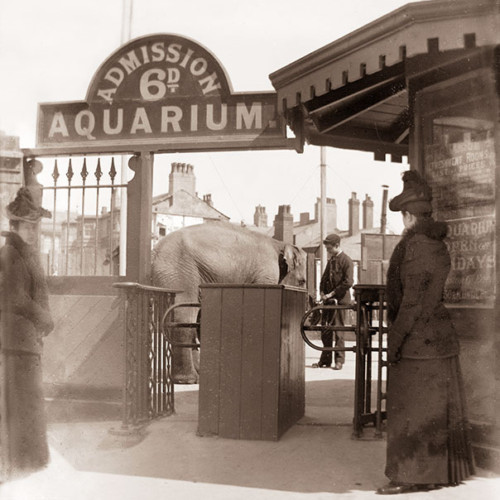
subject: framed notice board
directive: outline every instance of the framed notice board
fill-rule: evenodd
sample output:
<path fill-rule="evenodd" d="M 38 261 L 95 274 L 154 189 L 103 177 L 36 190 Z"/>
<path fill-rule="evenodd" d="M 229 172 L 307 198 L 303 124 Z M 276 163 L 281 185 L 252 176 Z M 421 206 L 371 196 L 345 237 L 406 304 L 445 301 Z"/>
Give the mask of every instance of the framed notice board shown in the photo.
<path fill-rule="evenodd" d="M 496 157 L 494 140 L 496 113 L 493 74 L 488 68 L 471 72 L 426 88 L 416 93 L 416 102 L 418 134 L 419 162 L 425 177 L 433 190 L 433 208 L 436 219 L 448 222 L 449 229 L 446 241 L 451 257 L 451 269 L 445 288 L 445 301 L 449 304 L 489 308 L 494 306 L 496 290 L 495 253 L 496 218 L 495 213 Z"/>

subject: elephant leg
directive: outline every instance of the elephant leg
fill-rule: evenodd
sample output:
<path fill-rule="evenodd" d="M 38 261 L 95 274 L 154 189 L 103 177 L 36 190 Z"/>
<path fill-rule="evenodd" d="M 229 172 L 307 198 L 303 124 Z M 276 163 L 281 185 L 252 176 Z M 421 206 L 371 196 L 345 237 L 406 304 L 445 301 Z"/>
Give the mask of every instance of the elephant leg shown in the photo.
<path fill-rule="evenodd" d="M 174 345 L 172 348 L 172 377 L 175 384 L 196 384 L 199 380 L 199 349 L 190 347 L 179 347 Z M 192 328 L 174 328 L 172 334 L 172 339 L 174 342 L 187 343 L 195 343 L 197 338 L 196 329 Z M 196 313 L 191 311 L 191 308 L 181 308 L 176 311 L 175 318 L 175 322 L 180 322 L 187 323 L 196 321 Z"/>

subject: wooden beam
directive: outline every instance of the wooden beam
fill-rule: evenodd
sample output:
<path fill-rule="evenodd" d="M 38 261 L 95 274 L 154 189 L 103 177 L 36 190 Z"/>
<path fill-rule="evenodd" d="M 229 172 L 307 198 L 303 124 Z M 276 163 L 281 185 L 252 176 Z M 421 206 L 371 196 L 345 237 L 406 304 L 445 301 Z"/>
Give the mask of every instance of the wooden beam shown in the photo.
<path fill-rule="evenodd" d="M 318 136 L 322 135 L 344 141 L 352 142 L 369 143 L 378 144 L 376 143 L 396 144 L 394 130 L 385 131 L 374 127 L 369 128 L 360 126 L 352 125 L 348 123 L 329 132 L 330 133 L 321 134 L 311 125 L 309 129 L 309 133 L 307 137 L 308 141 Z M 402 133 L 402 128 L 399 133 Z"/>
<path fill-rule="evenodd" d="M 311 112 L 310 116 L 319 132 L 322 133 L 328 132 L 334 129 L 382 103 L 405 91 L 405 78 L 402 76 L 395 80 L 392 80 L 383 85 L 378 86 L 372 91 L 369 89 L 359 96 L 329 108 L 326 112 L 323 111 Z"/>
<path fill-rule="evenodd" d="M 362 139 L 353 135 L 340 135 L 320 134 L 316 132 L 308 135 L 308 143 L 312 145 L 321 146 L 327 146 L 339 148 L 372 152 L 376 154 L 391 154 L 403 156 L 408 156 L 408 144 L 396 144 L 389 141 L 385 141 L 379 137 L 376 139 Z"/>
<path fill-rule="evenodd" d="M 405 76 L 405 68 L 404 61 L 385 68 L 373 74 L 364 77 L 351 83 L 348 83 L 341 87 L 330 91 L 322 95 L 303 103 L 303 105 L 308 113 L 319 112 L 327 109 L 328 107 L 337 105 L 341 101 L 345 99 L 350 99 L 361 93 L 364 93 L 381 85 L 386 85 L 393 81 L 396 81 Z"/>
<path fill-rule="evenodd" d="M 399 115 L 395 121 L 385 133 L 387 138 L 392 138 L 391 142 L 400 143 L 406 140 L 409 134 L 409 129 L 411 124 L 412 118 L 408 108 L 405 108 Z"/>

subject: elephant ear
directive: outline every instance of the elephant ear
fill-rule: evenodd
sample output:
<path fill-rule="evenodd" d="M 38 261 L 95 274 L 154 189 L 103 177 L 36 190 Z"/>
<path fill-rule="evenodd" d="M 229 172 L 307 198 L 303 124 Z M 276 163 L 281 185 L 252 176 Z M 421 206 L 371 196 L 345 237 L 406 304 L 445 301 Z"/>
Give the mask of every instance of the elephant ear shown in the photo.
<path fill-rule="evenodd" d="M 295 269 L 297 265 L 299 257 L 299 252 L 298 248 L 290 244 L 285 244 L 283 251 L 283 256 L 286 263 L 289 271 Z"/>
<path fill-rule="evenodd" d="M 302 256 L 301 252 L 298 247 L 294 246 L 290 244 L 285 244 L 279 256 L 279 270 L 280 272 L 279 281 L 280 284 L 288 274 L 294 271 L 298 271 L 303 262 L 302 261 Z"/>

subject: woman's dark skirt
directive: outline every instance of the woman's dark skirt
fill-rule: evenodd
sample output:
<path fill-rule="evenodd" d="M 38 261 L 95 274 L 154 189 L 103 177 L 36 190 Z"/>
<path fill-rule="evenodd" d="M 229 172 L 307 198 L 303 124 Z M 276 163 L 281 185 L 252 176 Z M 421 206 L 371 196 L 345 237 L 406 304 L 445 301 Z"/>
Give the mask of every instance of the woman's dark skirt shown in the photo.
<path fill-rule="evenodd" d="M 404 484 L 424 484 L 455 485 L 475 473 L 467 419 L 463 384 L 458 356 L 448 358 L 440 359 L 403 359 L 397 365 L 389 367 L 387 393 L 387 445 L 386 476 L 393 482 Z"/>
<path fill-rule="evenodd" d="M 2 432 L 1 436 L 3 467 L 3 475 L 5 479 L 18 476 L 43 468 L 49 462 L 49 453 L 46 434 L 46 417 L 42 387 L 42 375 L 40 355 L 20 352 L 21 351 L 5 351 L 2 356 L 3 366 L 2 371 L 5 378 L 3 399 L 6 410 L 1 422 Z"/>

